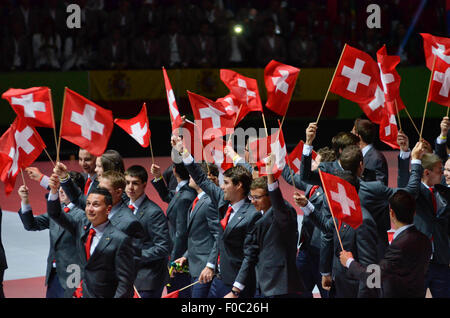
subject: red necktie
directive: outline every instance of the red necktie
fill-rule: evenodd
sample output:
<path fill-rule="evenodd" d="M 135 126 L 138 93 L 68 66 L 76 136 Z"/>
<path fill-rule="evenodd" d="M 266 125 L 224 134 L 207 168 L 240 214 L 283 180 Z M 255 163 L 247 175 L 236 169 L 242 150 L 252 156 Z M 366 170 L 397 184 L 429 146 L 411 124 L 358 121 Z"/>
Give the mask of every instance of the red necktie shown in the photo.
<path fill-rule="evenodd" d="M 64 206 L 64 212 L 67 213 L 70 211 L 70 208 L 66 206 L 65 208 Z"/>
<path fill-rule="evenodd" d="M 92 227 L 89 231 L 89 234 L 86 241 L 85 245 L 86 255 L 86 259 L 89 260 L 90 256 L 90 250 L 93 238 L 95 235 L 95 231 Z"/>
<path fill-rule="evenodd" d="M 220 223 L 222 227 L 224 231 L 228 223 L 231 213 L 233 210 L 231 205 L 230 205 L 227 210 L 225 216 L 220 222 Z"/>
<path fill-rule="evenodd" d="M 90 177 L 88 177 L 87 181 L 86 181 L 84 190 L 84 194 L 87 195 L 88 193 L 89 188 L 92 182 L 92 181 Z"/>
<path fill-rule="evenodd" d="M 314 185 L 314 187 L 313 185 L 309 193 L 309 198 L 311 198 L 315 192 L 319 187 L 318 185 Z"/>
<path fill-rule="evenodd" d="M 199 200 L 199 199 L 197 196 L 193 202 L 192 206 L 191 213 L 193 212 L 196 205 Z"/>
<path fill-rule="evenodd" d="M 133 213 L 135 209 L 134 205 L 131 204 L 127 206 L 132 210 Z"/>
<path fill-rule="evenodd" d="M 436 199 L 434 192 L 434 188 L 430 187 L 429 189 L 431 193 L 432 202 L 434 211 L 432 212 L 436 215 L 437 208 L 437 204 Z"/>

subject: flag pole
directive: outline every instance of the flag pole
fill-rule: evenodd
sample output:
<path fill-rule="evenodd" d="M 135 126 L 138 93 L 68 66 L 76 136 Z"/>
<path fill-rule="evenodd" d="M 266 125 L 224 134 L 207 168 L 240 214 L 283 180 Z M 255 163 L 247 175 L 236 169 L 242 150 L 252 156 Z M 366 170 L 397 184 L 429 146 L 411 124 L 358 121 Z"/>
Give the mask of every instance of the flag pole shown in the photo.
<path fill-rule="evenodd" d="M 27 186 L 26 185 L 25 180 L 23 172 L 23 169 L 22 168 L 20 169 L 23 182 L 23 185 Z"/>
<path fill-rule="evenodd" d="M 424 123 L 428 102 L 429 94 L 433 76 L 435 66 L 436 56 L 437 55 L 434 55 L 433 64 L 430 77 L 426 98 L 424 110 L 422 122 L 421 129 L 419 135 L 419 140 L 423 139 L 422 138 L 422 135 Z"/>
<path fill-rule="evenodd" d="M 234 129 L 234 127 L 235 127 L 241 111 L 243 104 L 240 105 L 240 106 L 234 122 L 233 128 Z M 227 144 L 229 143 L 234 133 L 234 130 L 233 131 L 232 135 L 231 133 L 230 136 L 229 135 L 228 139 L 226 143 Z"/>
<path fill-rule="evenodd" d="M 53 167 L 55 167 L 55 164 L 49 154 L 45 148 L 42 150 L 44 150 L 51 163 L 52 163 Z"/>
<path fill-rule="evenodd" d="M 149 144 L 151 155 L 152 160 L 152 164 L 154 164 L 154 158 L 152 146 L 151 139 L 151 137 L 149 137 Z"/>
<path fill-rule="evenodd" d="M 396 111 L 397 117 L 399 125 L 400 130 L 402 130 L 400 119 L 400 117 L 397 104 L 397 99 L 394 100 Z"/>
<path fill-rule="evenodd" d="M 53 126 L 53 130 L 55 143 L 55 147 L 59 146 L 58 145 L 57 137 L 56 132 L 56 124 L 54 116 L 53 102 L 52 99 L 51 90 L 49 87 L 50 101 L 51 113 Z"/>
<path fill-rule="evenodd" d="M 417 132 L 419 136 L 420 134 L 420 133 L 411 116 L 408 111 L 406 107 L 404 108 L 410 120 L 413 125 L 413 126 Z"/>
<path fill-rule="evenodd" d="M 268 132 L 266 123 L 265 118 L 263 111 L 261 112 L 264 126 L 266 134 L 266 138 L 268 136 Z"/>
<path fill-rule="evenodd" d="M 450 116 L 449 115 L 449 113 L 450 107 L 447 107 L 446 117 Z"/>
<path fill-rule="evenodd" d="M 64 111 L 66 99 L 66 95 L 67 87 L 65 87 L 64 92 L 62 109 L 60 125 L 59 135 L 58 139 L 56 157 L 56 161 L 59 162 L 60 160 L 60 151 L 61 135 L 63 119 L 64 115 Z"/>
<path fill-rule="evenodd" d="M 333 212 L 329 204 L 329 209 L 332 216 L 333 221 L 339 242 L 342 250 L 344 250 L 340 235 L 336 223 Z M 325 183 L 323 180 L 322 175 L 322 171 L 319 169 L 318 168 L 323 189 L 326 196 L 328 202 L 330 202 L 330 200 L 327 193 Z"/>
<path fill-rule="evenodd" d="M 340 62 L 342 58 L 344 52 L 347 45 L 346 43 L 345 43 L 336 67 L 332 78 L 331 80 L 328 88 L 324 99 L 318 116 L 316 120 L 316 126 L 319 120 L 324 107 L 326 101 L 332 84 L 336 73 Z"/>

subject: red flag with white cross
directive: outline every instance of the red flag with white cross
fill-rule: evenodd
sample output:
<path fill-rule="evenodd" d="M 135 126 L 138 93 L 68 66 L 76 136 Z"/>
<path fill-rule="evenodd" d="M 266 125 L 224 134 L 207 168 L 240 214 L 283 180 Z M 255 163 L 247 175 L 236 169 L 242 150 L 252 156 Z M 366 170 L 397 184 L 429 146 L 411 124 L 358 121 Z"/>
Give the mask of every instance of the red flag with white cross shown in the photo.
<path fill-rule="evenodd" d="M 66 87 L 65 95 L 63 116 L 61 123 L 61 137 L 73 143 L 86 150 L 95 156 L 99 156 L 103 154 L 106 148 L 114 126 L 112 111 L 103 108 L 75 92 Z"/>
<path fill-rule="evenodd" d="M 188 95 L 193 112 L 196 124 L 201 123 L 202 140 L 211 140 L 223 136 L 228 133 L 232 133 L 234 129 L 234 116 L 229 115 L 222 104 L 214 102 L 205 97 L 188 91 Z"/>
<path fill-rule="evenodd" d="M 144 148 L 149 147 L 150 141 L 151 132 L 149 128 L 149 124 L 148 120 L 146 104 L 144 103 L 140 112 L 138 115 L 130 119 L 120 119 L 118 118 L 114 119 L 114 123 L 116 124 L 124 130 L 140 144 Z"/>
<path fill-rule="evenodd" d="M 330 90 L 332 92 L 357 103 L 369 104 L 373 110 L 379 107 L 380 103 L 384 104 L 384 95 L 380 78 L 380 74 L 378 66 L 371 56 L 364 52 L 347 45 L 346 45 L 331 85 Z M 382 101 L 380 96 L 382 93 Z"/>
<path fill-rule="evenodd" d="M 285 115 L 287 111 L 295 86 L 300 70 L 301 69 L 272 60 L 266 65 L 264 72 L 264 79 L 267 92 L 267 98 L 266 107 L 281 116 Z"/>
<path fill-rule="evenodd" d="M 14 188 L 16 178 L 21 169 L 29 167 L 40 155 L 46 146 L 38 132 L 24 120 L 18 117 L 0 139 L 0 152 L 9 157 L 11 161 L 7 160 L 7 166 L 2 168 L 1 179 L 5 184 L 5 191 L 8 196 Z"/>
<path fill-rule="evenodd" d="M 326 195 L 330 210 L 335 218 L 349 225 L 355 229 L 361 225 L 363 220 L 359 196 L 354 186 L 345 180 L 331 174 L 323 172 L 319 168 L 319 174 L 322 182 L 322 186 Z"/>
<path fill-rule="evenodd" d="M 444 60 L 440 59 L 436 59 L 434 71 L 432 75 L 432 79 L 428 101 L 433 101 L 443 106 L 450 107 L 450 95 L 449 97 L 450 89 L 450 64 L 447 64 Z M 446 53 L 450 54 L 450 48 Z"/>
<path fill-rule="evenodd" d="M 297 145 L 288 156 L 288 161 L 289 167 L 293 170 L 294 174 L 298 173 L 300 170 L 302 156 L 303 152 L 304 143 L 301 139 L 300 141 Z M 312 151 L 312 159 L 316 161 L 317 154 L 315 151 Z"/>
<path fill-rule="evenodd" d="M 18 116 L 23 118 L 30 125 L 36 127 L 42 127 L 55 128 L 53 116 L 53 111 L 50 90 L 48 87 L 33 87 L 26 89 L 15 89 L 11 88 L 2 94 L 2 98 L 8 101 L 15 112 Z"/>
<path fill-rule="evenodd" d="M 178 108 L 173 91 L 171 84 L 166 71 L 164 67 L 162 68 L 163 72 L 165 84 L 166 92 L 168 103 L 172 127 L 172 131 L 176 129 L 181 126 L 182 122 L 182 119 L 180 114 Z"/>
<path fill-rule="evenodd" d="M 205 160 L 212 163 L 216 164 L 222 174 L 227 170 L 233 167 L 233 160 L 229 157 L 224 154 L 224 150 L 226 146 L 225 140 L 221 137 L 215 139 L 204 147 L 205 156 Z"/>
<path fill-rule="evenodd" d="M 449 52 L 450 46 L 450 38 L 434 36 L 430 34 L 426 33 L 420 33 L 423 39 L 423 44 L 425 57 L 426 61 L 426 65 L 429 70 L 432 70 L 433 64 L 434 56 L 436 56 L 436 61 L 441 60 L 447 64 L 450 64 L 450 56 Z"/>
<path fill-rule="evenodd" d="M 400 148 L 397 142 L 398 130 L 397 122 L 396 117 L 393 113 L 390 113 L 388 109 L 384 109 L 384 113 L 379 124 L 379 139 L 383 142 L 395 149 L 400 149 Z"/>
<path fill-rule="evenodd" d="M 220 69 L 220 77 L 224 84 L 229 88 L 230 92 L 235 98 L 238 101 L 239 107 L 242 107 L 239 113 L 239 116 L 237 120 L 237 123 L 241 121 L 249 112 L 256 111 L 263 111 L 261 100 L 256 79 L 249 78 L 231 70 L 225 69 Z"/>

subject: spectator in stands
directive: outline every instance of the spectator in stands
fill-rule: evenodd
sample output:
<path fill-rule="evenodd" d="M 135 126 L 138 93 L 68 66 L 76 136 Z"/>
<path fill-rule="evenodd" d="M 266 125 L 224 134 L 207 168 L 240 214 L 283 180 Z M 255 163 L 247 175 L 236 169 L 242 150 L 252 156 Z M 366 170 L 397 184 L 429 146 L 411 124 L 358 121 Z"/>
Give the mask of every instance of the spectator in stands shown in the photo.
<path fill-rule="evenodd" d="M 32 67 L 33 59 L 31 45 L 29 38 L 25 35 L 22 24 L 17 21 L 13 21 L 11 28 L 11 34 L 3 39 L 1 61 L 2 69 L 9 71 L 22 70 L 30 70 Z"/>
<path fill-rule="evenodd" d="M 134 40 L 133 45 L 131 52 L 131 67 L 141 69 L 158 68 L 161 66 L 161 62 L 160 41 L 157 35 L 156 29 L 154 25 L 147 25 L 144 27 L 140 28 L 143 32 L 143 36 L 138 38 Z"/>
<path fill-rule="evenodd" d="M 39 70 L 58 70 L 61 68 L 60 63 L 62 46 L 61 39 L 60 35 L 56 33 L 54 24 L 51 19 L 46 19 L 41 23 L 40 28 L 41 32 L 33 34 L 32 40 L 34 61 L 35 68 Z"/>
<path fill-rule="evenodd" d="M 207 20 L 203 20 L 200 24 L 200 29 L 198 34 L 194 35 L 191 39 L 191 46 L 193 59 L 192 64 L 193 67 L 211 67 L 216 66 L 217 60 L 217 56 L 216 43 L 214 38 L 210 35 L 211 25 Z"/>
<path fill-rule="evenodd" d="M 121 32 L 119 26 L 113 29 L 111 37 L 104 40 L 100 46 L 100 58 L 98 62 L 100 67 L 106 69 L 122 69 L 127 67 L 128 63 L 128 52 L 126 40 L 121 36 Z"/>
<path fill-rule="evenodd" d="M 189 48 L 188 44 L 184 35 L 179 32 L 179 28 L 177 20 L 171 19 L 168 23 L 168 32 L 161 37 L 161 48 L 162 60 L 163 64 L 171 68 L 184 67 L 188 67 L 190 59 Z"/>
<path fill-rule="evenodd" d="M 243 26 L 244 30 L 240 33 L 235 33 L 234 28 L 237 23 L 233 19 L 229 23 L 229 30 L 227 34 L 221 37 L 218 43 L 218 59 L 224 66 L 229 67 L 236 67 L 251 66 L 252 64 L 248 58 L 251 52 L 252 44 L 247 35 L 248 30 L 245 25 Z"/>
<path fill-rule="evenodd" d="M 30 5 L 30 0 L 19 0 L 18 3 L 19 4 L 11 13 L 11 21 L 16 21 L 21 24 L 24 31 L 27 36 L 30 36 L 38 30 L 39 23 L 39 19 L 38 10 Z"/>
<path fill-rule="evenodd" d="M 130 9 L 130 1 L 126 0 L 121 0 L 118 9 L 108 14 L 108 29 L 113 29 L 117 27 L 120 28 L 121 33 L 122 37 L 127 38 L 131 38 L 135 34 L 134 25 L 134 20 L 135 18 L 133 14 Z"/>
<path fill-rule="evenodd" d="M 306 26 L 299 26 L 292 37 L 289 42 L 289 63 L 294 66 L 301 67 L 313 67 L 317 65 L 318 59 L 318 54 L 317 47 L 314 41 L 312 41 L 311 36 L 307 32 Z"/>
<path fill-rule="evenodd" d="M 280 62 L 285 63 L 287 55 L 286 52 L 285 42 L 283 38 L 275 33 L 275 22 L 271 19 L 267 19 L 263 22 L 264 30 L 264 36 L 258 40 L 258 43 L 256 49 L 256 59 L 259 67 L 264 67 L 273 59 Z"/>

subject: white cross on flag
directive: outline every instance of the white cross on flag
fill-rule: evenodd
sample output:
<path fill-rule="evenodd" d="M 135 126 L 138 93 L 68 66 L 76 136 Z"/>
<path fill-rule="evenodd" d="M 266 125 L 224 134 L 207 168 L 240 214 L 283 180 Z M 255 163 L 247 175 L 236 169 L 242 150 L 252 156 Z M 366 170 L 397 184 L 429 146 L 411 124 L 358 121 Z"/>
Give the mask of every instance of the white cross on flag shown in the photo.
<path fill-rule="evenodd" d="M 7 100 L 17 115 L 22 118 L 30 125 L 36 127 L 43 127 L 54 128 L 53 111 L 50 91 L 48 87 L 33 87 L 26 89 L 15 89 L 11 88 L 2 94 L 2 98 Z"/>
<path fill-rule="evenodd" d="M 103 108 L 99 106 L 70 89 L 66 88 L 64 104 L 64 111 L 61 124 L 61 137 L 73 143 L 86 150 L 96 157 L 102 155 L 106 148 L 113 129 L 113 116 L 112 111 Z"/>
<path fill-rule="evenodd" d="M 220 69 L 220 77 L 223 82 L 230 90 L 230 94 L 234 96 L 238 103 L 241 108 L 238 119 L 237 118 L 237 123 L 245 117 L 249 112 L 256 111 L 263 111 L 257 83 L 256 79 L 249 78 L 231 70 L 225 69 Z"/>
<path fill-rule="evenodd" d="M 211 162 L 216 164 L 222 174 L 227 170 L 233 167 L 233 161 L 231 157 L 225 156 L 224 151 L 226 144 L 225 140 L 221 137 L 215 139 L 204 147 L 205 159 L 207 162 Z"/>
<path fill-rule="evenodd" d="M 440 37 L 434 36 L 430 34 L 424 33 L 419 33 L 423 38 L 423 44 L 425 57 L 426 61 L 426 65 L 429 70 L 432 70 L 433 64 L 434 56 L 436 56 L 436 64 L 440 60 L 447 64 L 450 64 L 450 38 Z"/>
<path fill-rule="evenodd" d="M 168 103 L 172 127 L 172 131 L 176 129 L 181 126 L 182 122 L 181 116 L 178 109 L 172 87 L 166 71 L 164 67 L 162 68 L 163 72 L 165 84 L 166 92 Z"/>
<path fill-rule="evenodd" d="M 285 115 L 294 90 L 298 75 L 299 75 L 300 69 L 272 60 L 266 65 L 264 72 L 264 80 L 268 95 L 266 105 L 266 107 L 281 116 Z"/>
<path fill-rule="evenodd" d="M 301 139 L 300 141 L 297 145 L 288 156 L 288 162 L 289 166 L 293 171 L 294 175 L 300 171 L 300 168 L 302 156 L 303 151 L 304 143 Z M 312 151 L 312 159 L 315 160 L 318 154 L 314 151 Z"/>
<path fill-rule="evenodd" d="M 396 119 L 396 116 L 385 109 L 380 124 L 379 132 L 379 136 L 380 140 L 395 149 L 399 149 L 400 148 L 397 142 L 398 130 Z"/>
<path fill-rule="evenodd" d="M 361 225 L 363 220 L 361 207 L 359 197 L 355 187 L 345 180 L 331 174 L 323 172 L 319 170 L 320 177 L 322 182 L 322 186 L 326 195 L 331 214 L 340 221 L 345 223 L 356 229 Z"/>
<path fill-rule="evenodd" d="M 149 124 L 148 120 L 146 104 L 144 103 L 140 112 L 138 115 L 130 119 L 120 119 L 116 118 L 113 122 L 124 130 L 140 144 L 144 148 L 149 147 L 150 141 L 151 132 L 149 128 Z"/>
<path fill-rule="evenodd" d="M 7 166 L 2 166 L 1 179 L 5 184 L 5 191 L 8 196 L 14 188 L 16 178 L 21 169 L 29 167 L 39 156 L 46 146 L 42 139 L 35 129 L 27 124 L 22 118 L 18 117 L 16 119 L 10 127 L 0 139 L 0 152 L 3 154 L 2 157 L 6 156 L 11 159 L 6 159 Z"/>
<path fill-rule="evenodd" d="M 196 123 L 201 123 L 202 140 L 211 140 L 223 136 L 228 133 L 232 133 L 234 126 L 234 116 L 229 115 L 222 104 L 214 102 L 205 97 L 188 91 L 188 95 Z"/>
<path fill-rule="evenodd" d="M 448 64 L 441 59 L 436 59 L 434 72 L 432 76 L 432 81 L 428 101 L 433 101 L 441 105 L 445 106 L 450 107 L 450 64 Z M 450 54 L 450 49 L 448 49 L 448 53 Z"/>
<path fill-rule="evenodd" d="M 382 86 L 379 69 L 377 63 L 366 53 L 350 46 L 346 45 L 339 64 L 338 64 L 334 78 L 330 88 L 330 91 L 352 101 L 358 103 L 369 104 L 373 99 L 377 86 L 383 87 Z"/>

